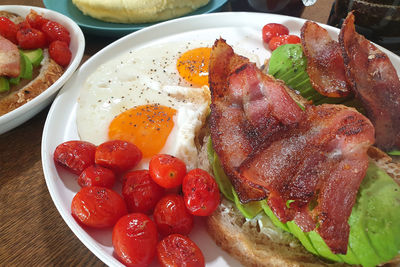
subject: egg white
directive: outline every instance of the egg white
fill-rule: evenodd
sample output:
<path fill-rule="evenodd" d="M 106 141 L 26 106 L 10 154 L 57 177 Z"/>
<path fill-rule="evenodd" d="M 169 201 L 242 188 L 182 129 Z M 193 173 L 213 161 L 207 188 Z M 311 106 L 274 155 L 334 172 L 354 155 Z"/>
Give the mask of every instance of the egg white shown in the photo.
<path fill-rule="evenodd" d="M 160 153 L 170 154 L 182 159 L 187 165 L 188 169 L 192 169 L 198 166 L 198 154 L 195 142 L 195 138 L 198 132 L 204 124 L 209 111 L 210 95 L 207 85 L 199 88 L 193 86 L 179 76 L 176 66 L 177 60 L 181 54 L 193 48 L 206 46 L 211 47 L 213 41 L 206 42 L 190 41 L 192 42 L 166 43 L 130 51 L 102 65 L 89 76 L 82 88 L 78 99 L 77 122 L 77 127 L 80 138 L 93 143 L 97 145 L 108 140 L 108 127 L 112 120 L 121 113 L 136 106 L 156 103 L 176 109 L 177 113 L 174 117 L 174 127 Z M 139 167 L 146 168 L 148 160 L 144 160 Z M 254 58 L 251 54 L 241 52 L 246 56 Z"/>

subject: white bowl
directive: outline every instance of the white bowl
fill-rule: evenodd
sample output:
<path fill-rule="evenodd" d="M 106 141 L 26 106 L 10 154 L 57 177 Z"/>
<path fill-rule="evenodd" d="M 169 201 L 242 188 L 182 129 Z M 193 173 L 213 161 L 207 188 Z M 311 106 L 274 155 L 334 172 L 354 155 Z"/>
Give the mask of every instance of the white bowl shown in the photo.
<path fill-rule="evenodd" d="M 15 13 L 24 17 L 29 13 L 31 9 L 35 10 L 38 14 L 42 15 L 46 18 L 58 22 L 68 29 L 71 38 L 70 47 L 72 54 L 71 62 L 61 77 L 45 91 L 27 103 L 12 111 L 1 116 L 0 117 L 0 134 L 4 133 L 18 126 L 31 118 L 51 103 L 59 90 L 71 76 L 80 64 L 83 54 L 85 46 L 85 41 L 83 33 L 77 24 L 69 18 L 57 12 L 50 10 L 38 7 L 18 5 L 0 5 L 0 10 L 4 10 Z"/>

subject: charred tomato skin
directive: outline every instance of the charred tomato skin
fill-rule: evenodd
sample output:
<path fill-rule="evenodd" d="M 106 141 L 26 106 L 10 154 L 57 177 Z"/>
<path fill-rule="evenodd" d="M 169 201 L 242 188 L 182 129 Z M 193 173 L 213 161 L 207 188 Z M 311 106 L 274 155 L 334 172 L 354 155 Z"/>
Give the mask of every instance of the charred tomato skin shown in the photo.
<path fill-rule="evenodd" d="M 83 170 L 79 177 L 78 178 L 78 183 L 81 187 L 90 186 L 100 186 L 104 187 L 109 188 L 111 189 L 114 185 L 116 178 L 116 176 L 111 170 L 95 164 L 90 166 Z"/>
<path fill-rule="evenodd" d="M 23 49 L 33 49 L 42 48 L 46 47 L 47 43 L 47 41 L 46 37 L 43 32 L 34 28 L 23 28 L 19 30 L 18 30 L 16 34 L 16 37 L 19 47 Z"/>
<path fill-rule="evenodd" d="M 69 171 L 75 174 L 80 175 L 83 170 L 90 166 L 94 164 L 96 147 L 95 145 L 89 142 L 77 140 L 70 141 L 64 142 L 57 146 L 53 155 L 55 163 L 64 167 Z"/>
<path fill-rule="evenodd" d="M 142 158 L 142 153 L 137 146 L 129 142 L 120 140 L 111 140 L 103 143 L 98 146 L 95 153 L 95 163 L 112 170 L 117 174 L 125 172 L 134 167 L 139 163 Z"/>
<path fill-rule="evenodd" d="M 212 214 L 218 206 L 220 202 L 220 193 L 218 185 L 213 177 L 207 172 L 201 169 L 193 169 L 187 173 L 183 180 L 182 190 L 186 207 L 191 214 L 198 216 L 208 216 Z"/>
<path fill-rule="evenodd" d="M 188 235 L 191 231 L 193 227 L 193 215 L 188 212 L 185 206 L 184 202 L 183 197 L 177 194 L 168 194 L 161 199 L 157 204 L 154 210 L 153 217 L 159 231 L 162 236 L 166 236 L 170 234 L 176 233 L 184 235 Z"/>
<path fill-rule="evenodd" d="M 158 201 L 163 197 L 164 193 L 164 189 L 154 182 L 150 175 L 148 170 L 133 170 L 135 171 L 130 171 L 124 174 L 123 179 L 123 183 L 122 194 L 127 204 L 129 212 L 139 212 L 147 214 L 151 214 L 153 211 Z"/>
<path fill-rule="evenodd" d="M 118 257 L 126 266 L 137 267 L 148 266 L 154 258 L 156 251 L 157 237 L 158 239 L 156 225 L 147 215 L 140 213 L 131 213 L 120 218 L 113 229 L 112 236 L 112 241 L 115 253 Z"/>
<path fill-rule="evenodd" d="M 171 155 L 163 154 L 157 154 L 152 157 L 149 164 L 149 168 L 150 174 L 154 181 L 161 186 L 165 188 L 174 188 L 179 187 L 182 183 L 183 178 L 186 173 L 186 165 L 183 161 L 178 158 Z"/>
<path fill-rule="evenodd" d="M 160 241 L 157 245 L 157 257 L 161 266 L 165 267 L 174 266 L 196 267 L 200 267 L 205 266 L 205 262 L 203 254 L 200 249 L 192 240 L 185 236 L 178 234 L 171 234 Z"/>
<path fill-rule="evenodd" d="M 104 187 L 92 186 L 81 188 L 79 192 L 74 197 L 71 204 L 71 211 L 72 215 L 76 220 L 84 225 L 95 228 L 106 228 L 114 226 L 118 219 L 127 214 L 127 210 L 126 205 L 123 199 L 119 194 L 112 190 Z"/>

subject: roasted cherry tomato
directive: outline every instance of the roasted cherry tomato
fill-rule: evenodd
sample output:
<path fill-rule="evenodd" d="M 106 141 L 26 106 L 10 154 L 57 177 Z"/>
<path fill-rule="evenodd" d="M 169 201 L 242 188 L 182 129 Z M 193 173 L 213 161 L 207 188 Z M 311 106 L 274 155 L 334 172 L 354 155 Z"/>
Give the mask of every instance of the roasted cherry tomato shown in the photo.
<path fill-rule="evenodd" d="M 83 187 L 74 197 L 71 204 L 71 212 L 74 218 L 75 218 L 84 225 L 96 228 L 104 228 L 111 227 L 123 216 L 127 214 L 127 210 L 126 205 L 123 199 L 119 194 L 112 190 L 104 187 L 90 186 L 88 187 Z"/>
<path fill-rule="evenodd" d="M 18 29 L 16 24 L 7 18 L 5 17 L 0 17 L 0 35 L 1 35 L 15 44 L 17 44 L 17 40 L 16 36 L 17 32 Z"/>
<path fill-rule="evenodd" d="M 169 194 L 162 198 L 157 204 L 154 210 L 154 215 L 153 213 L 154 220 L 161 235 L 165 236 L 170 234 L 177 233 L 185 235 L 189 234 L 193 227 L 193 216 L 187 210 L 184 203 L 183 197 L 179 195 L 175 194 Z"/>
<path fill-rule="evenodd" d="M 45 37 L 44 33 L 39 30 L 32 28 L 23 28 L 19 30 L 18 29 L 16 36 L 18 44 L 22 49 L 34 49 L 46 47 L 47 43 L 46 37 Z"/>
<path fill-rule="evenodd" d="M 157 241 L 157 231 L 155 223 L 147 216 L 141 213 L 133 213 L 124 216 L 118 220 L 113 229 L 112 236 L 112 241 L 115 253 L 123 263 L 127 266 L 141 267 L 148 266 L 154 258 Z"/>
<path fill-rule="evenodd" d="M 96 147 L 94 144 L 83 141 L 76 140 L 72 141 L 68 141 L 61 144 L 56 147 L 54 154 L 54 161 L 58 164 L 64 167 L 71 172 L 75 174 L 80 175 L 83 170 L 90 166 L 94 164 L 95 155 Z"/>
<path fill-rule="evenodd" d="M 165 154 L 157 154 L 152 157 L 149 164 L 149 168 L 150 174 L 154 181 L 161 186 L 165 188 L 172 188 L 180 186 L 184 177 L 186 173 L 186 167 L 185 163 L 181 160 L 173 156 Z"/>
<path fill-rule="evenodd" d="M 125 173 L 123 177 L 123 183 L 122 194 L 126 202 L 129 212 L 139 212 L 147 214 L 151 214 L 152 213 L 157 202 L 161 199 L 164 194 L 164 189 L 154 182 L 150 175 L 148 170 L 136 170 Z"/>
<path fill-rule="evenodd" d="M 282 35 L 280 36 L 274 37 L 270 40 L 268 44 L 271 51 L 275 50 L 278 47 L 284 44 L 296 44 L 301 42 L 301 38 L 295 35 Z"/>
<path fill-rule="evenodd" d="M 46 19 L 33 10 L 31 10 L 29 14 L 26 16 L 26 20 L 31 27 L 36 29 L 41 30 L 41 27 L 50 20 Z"/>
<path fill-rule="evenodd" d="M 54 41 L 50 43 L 49 47 L 49 51 L 50 57 L 60 65 L 64 67 L 67 67 L 72 57 L 72 54 L 69 48 L 67 43 L 62 41 Z"/>
<path fill-rule="evenodd" d="M 54 21 L 48 20 L 47 22 L 42 25 L 41 30 L 45 35 L 49 42 L 58 41 L 56 40 L 66 42 L 68 46 L 70 42 L 70 35 L 68 30 L 62 25 Z"/>
<path fill-rule="evenodd" d="M 136 145 L 125 141 L 119 140 L 110 140 L 112 141 L 107 141 L 99 145 L 96 150 L 95 157 L 95 163 L 105 167 L 111 169 L 117 173 L 121 173 L 126 171 L 136 166 L 140 161 L 142 157 L 142 152 L 138 149 Z"/>
<path fill-rule="evenodd" d="M 185 204 L 190 213 L 197 216 L 206 216 L 211 215 L 218 206 L 220 202 L 220 194 L 218 186 L 214 178 L 207 172 L 201 169 L 193 169 L 187 173 L 183 180 L 182 191 L 183 191 Z"/>
<path fill-rule="evenodd" d="M 81 187 L 92 186 L 99 186 L 108 188 L 112 188 L 115 182 L 116 178 L 115 174 L 111 170 L 98 165 L 91 165 L 82 171 L 82 172 L 78 178 L 78 183 Z"/>
<path fill-rule="evenodd" d="M 264 42 L 268 44 L 270 40 L 274 37 L 284 35 L 288 35 L 289 33 L 289 29 L 285 26 L 281 24 L 277 23 L 267 23 L 262 29 L 262 37 Z"/>
<path fill-rule="evenodd" d="M 163 239 L 158 243 L 156 248 L 158 260 L 163 267 L 177 266 L 194 267 L 205 267 L 205 262 L 204 257 L 200 249 L 192 240 L 185 236 L 178 234 L 171 234 Z"/>

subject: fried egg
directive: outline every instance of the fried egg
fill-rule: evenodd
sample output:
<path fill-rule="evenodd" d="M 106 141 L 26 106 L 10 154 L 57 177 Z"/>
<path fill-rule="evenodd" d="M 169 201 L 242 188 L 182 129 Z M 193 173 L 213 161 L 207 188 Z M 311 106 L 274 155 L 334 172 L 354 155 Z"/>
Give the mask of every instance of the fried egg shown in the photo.
<path fill-rule="evenodd" d="M 148 162 L 152 155 L 163 153 L 173 155 L 183 160 L 187 165 L 188 170 L 198 167 L 198 151 L 196 145 L 196 137 L 203 126 L 209 113 L 210 95 L 208 84 L 208 61 L 213 41 L 207 42 L 186 42 L 161 44 L 130 51 L 98 67 L 88 78 L 83 86 L 78 100 L 77 121 L 77 127 L 80 138 L 93 143 L 97 145 L 108 140 L 119 139 L 132 142 L 141 149 L 144 159 L 139 168 L 146 168 Z"/>

